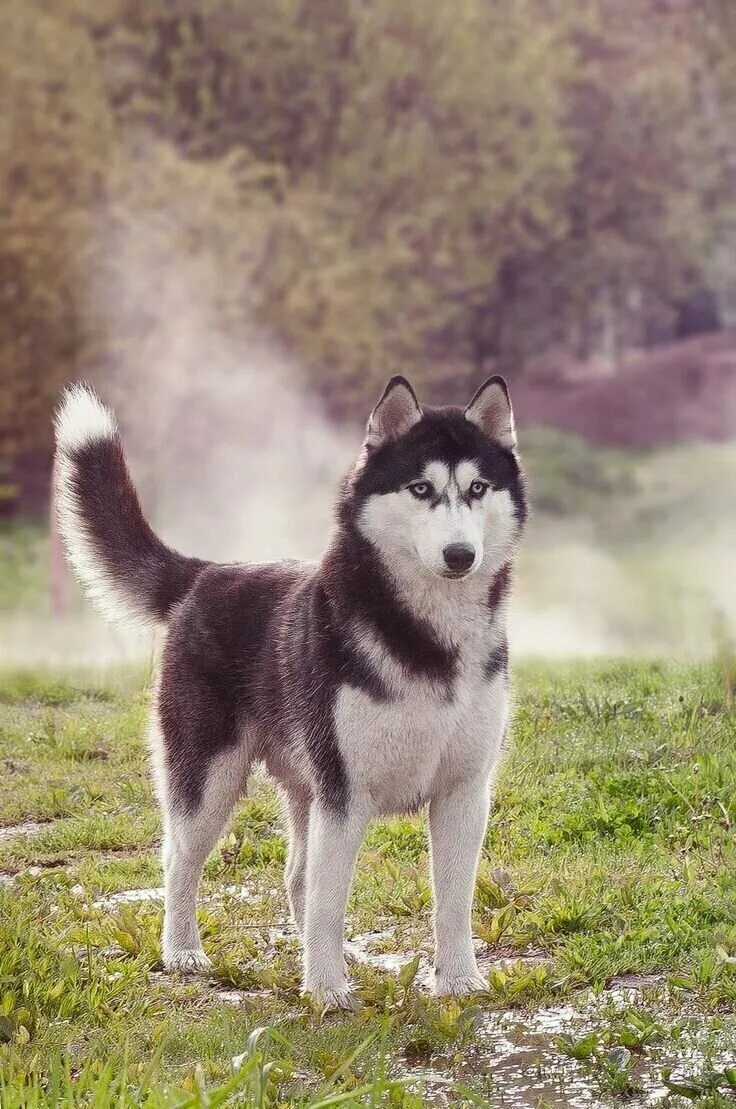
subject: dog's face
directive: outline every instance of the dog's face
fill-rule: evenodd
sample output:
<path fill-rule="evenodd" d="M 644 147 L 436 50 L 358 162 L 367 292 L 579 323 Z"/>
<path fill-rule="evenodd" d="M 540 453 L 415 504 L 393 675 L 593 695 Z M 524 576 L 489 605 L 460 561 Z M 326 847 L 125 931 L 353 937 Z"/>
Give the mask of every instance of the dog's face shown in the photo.
<path fill-rule="evenodd" d="M 418 570 L 449 579 L 465 578 L 484 570 L 493 573 L 511 558 L 526 517 L 525 480 L 518 460 L 512 410 L 505 382 L 500 377 L 489 378 L 466 408 L 421 408 L 409 383 L 401 377 L 392 378 L 369 421 L 363 451 L 345 486 L 346 507 L 361 533 L 373 544 L 389 567 Z"/>

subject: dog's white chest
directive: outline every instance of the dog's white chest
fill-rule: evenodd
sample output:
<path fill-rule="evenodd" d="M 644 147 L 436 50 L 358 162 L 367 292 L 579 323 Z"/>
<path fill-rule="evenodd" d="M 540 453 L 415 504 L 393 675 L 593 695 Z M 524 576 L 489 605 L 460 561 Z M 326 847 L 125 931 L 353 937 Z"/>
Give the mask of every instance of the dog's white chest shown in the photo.
<path fill-rule="evenodd" d="M 505 677 L 500 674 L 491 680 L 460 679 L 451 690 L 425 681 L 412 681 L 396 698 L 378 702 L 362 691 L 346 686 L 341 689 L 335 707 L 335 723 L 338 742 L 345 761 L 352 790 L 378 813 L 400 812 L 415 809 L 444 788 L 451 788 L 452 782 L 490 772 L 497 761 L 506 724 L 507 702 Z"/>

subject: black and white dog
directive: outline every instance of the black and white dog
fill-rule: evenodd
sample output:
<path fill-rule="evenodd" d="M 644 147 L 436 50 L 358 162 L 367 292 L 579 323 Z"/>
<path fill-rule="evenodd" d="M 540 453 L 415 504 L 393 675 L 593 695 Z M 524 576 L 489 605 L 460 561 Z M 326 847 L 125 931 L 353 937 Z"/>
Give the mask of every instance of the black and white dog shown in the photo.
<path fill-rule="evenodd" d="M 157 788 L 164 819 L 165 915 L 162 953 L 166 968 L 184 970 L 208 967 L 196 923 L 196 895 L 203 864 L 223 830 L 254 763 L 262 762 L 283 789 L 288 810 L 289 844 L 286 883 L 292 914 L 304 941 L 304 988 L 329 1006 L 354 1007 L 343 954 L 345 912 L 357 854 L 371 818 L 428 807 L 435 914 L 435 993 L 461 995 L 487 987 L 477 968 L 471 933 L 471 911 L 476 870 L 489 812 L 491 780 L 500 756 L 508 715 L 507 604 L 510 570 L 527 513 L 524 478 L 517 455 L 512 411 L 505 382 L 496 375 L 481 387 L 467 408 L 422 408 L 405 378 L 392 378 L 370 419 L 361 453 L 341 487 L 333 536 L 321 562 L 220 565 L 182 556 L 160 541 L 144 519 L 126 464 L 114 418 L 88 386 L 74 385 L 64 395 L 57 417 L 56 489 L 60 526 L 72 565 L 91 596 L 109 616 L 168 624 L 152 717 L 151 738 Z"/>

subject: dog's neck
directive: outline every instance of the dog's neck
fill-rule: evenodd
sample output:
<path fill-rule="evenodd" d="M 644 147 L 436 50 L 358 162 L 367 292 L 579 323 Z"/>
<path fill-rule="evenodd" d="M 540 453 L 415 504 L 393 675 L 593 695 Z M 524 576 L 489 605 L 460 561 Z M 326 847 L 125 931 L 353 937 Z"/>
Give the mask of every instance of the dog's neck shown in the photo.
<path fill-rule="evenodd" d="M 420 565 L 410 565 L 398 559 L 395 565 L 386 564 L 374 546 L 355 526 L 341 525 L 335 533 L 322 564 L 322 576 L 333 606 L 345 620 L 355 617 L 373 627 L 388 646 L 399 636 L 406 646 L 413 643 L 416 651 L 426 654 L 432 650 L 454 654 L 473 649 L 474 640 L 486 642 L 491 628 L 495 639 L 505 636 L 508 601 L 511 583 L 511 563 L 507 561 L 498 566 L 483 566 L 474 574 L 464 579 L 449 579 L 430 572 Z"/>

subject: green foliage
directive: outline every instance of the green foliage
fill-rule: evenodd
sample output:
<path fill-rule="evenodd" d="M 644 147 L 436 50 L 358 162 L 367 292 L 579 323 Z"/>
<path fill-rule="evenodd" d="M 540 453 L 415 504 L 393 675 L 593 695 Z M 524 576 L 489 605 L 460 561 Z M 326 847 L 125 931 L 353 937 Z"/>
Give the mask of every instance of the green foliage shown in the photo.
<path fill-rule="evenodd" d="M 0 520 L 0 613 L 18 607 L 36 611 L 46 598 L 48 587 L 48 565 L 50 557 L 48 539 L 44 528 L 36 524 L 10 524 Z"/>
<path fill-rule="evenodd" d="M 425 1102 L 418 1083 L 426 1075 L 464 1103 L 502 1105 L 506 1090 L 500 1043 L 535 1061 L 523 1081 L 584 1076 L 594 1101 L 656 1083 L 703 1106 L 727 1104 L 736 1080 L 730 1061 L 736 1042 L 736 924 L 734 920 L 734 706 L 723 698 L 718 663 L 693 667 L 621 661 L 604 665 L 520 669 L 514 741 L 501 773 L 475 901 L 475 927 L 488 989 L 467 999 L 434 999 L 426 991 L 431 942 L 427 847 L 421 818 L 375 822 L 361 857 L 349 910 L 349 929 L 372 958 L 351 967 L 364 1008 L 357 1016 L 321 1016 L 300 997 L 299 941 L 287 925 L 278 801 L 267 783 L 256 780 L 228 835 L 207 864 L 199 915 L 215 974 L 197 982 L 161 974 L 158 822 L 147 767 L 142 676 L 123 674 L 108 683 L 36 673 L 0 675 L 0 808 L 5 823 L 36 822 L 0 841 L 0 1099 L 5 1106 L 68 1104 L 214 1105 L 232 1092 L 234 1104 L 380 1104 L 413 1107 Z"/>
<path fill-rule="evenodd" d="M 625 498 L 628 504 L 636 503 L 637 485 L 636 460 L 624 452 L 592 446 L 579 437 L 551 428 L 532 428 L 525 432 L 523 442 L 524 465 L 530 477 L 531 489 L 535 510 L 553 516 L 601 516 L 610 511 L 610 503 Z"/>

